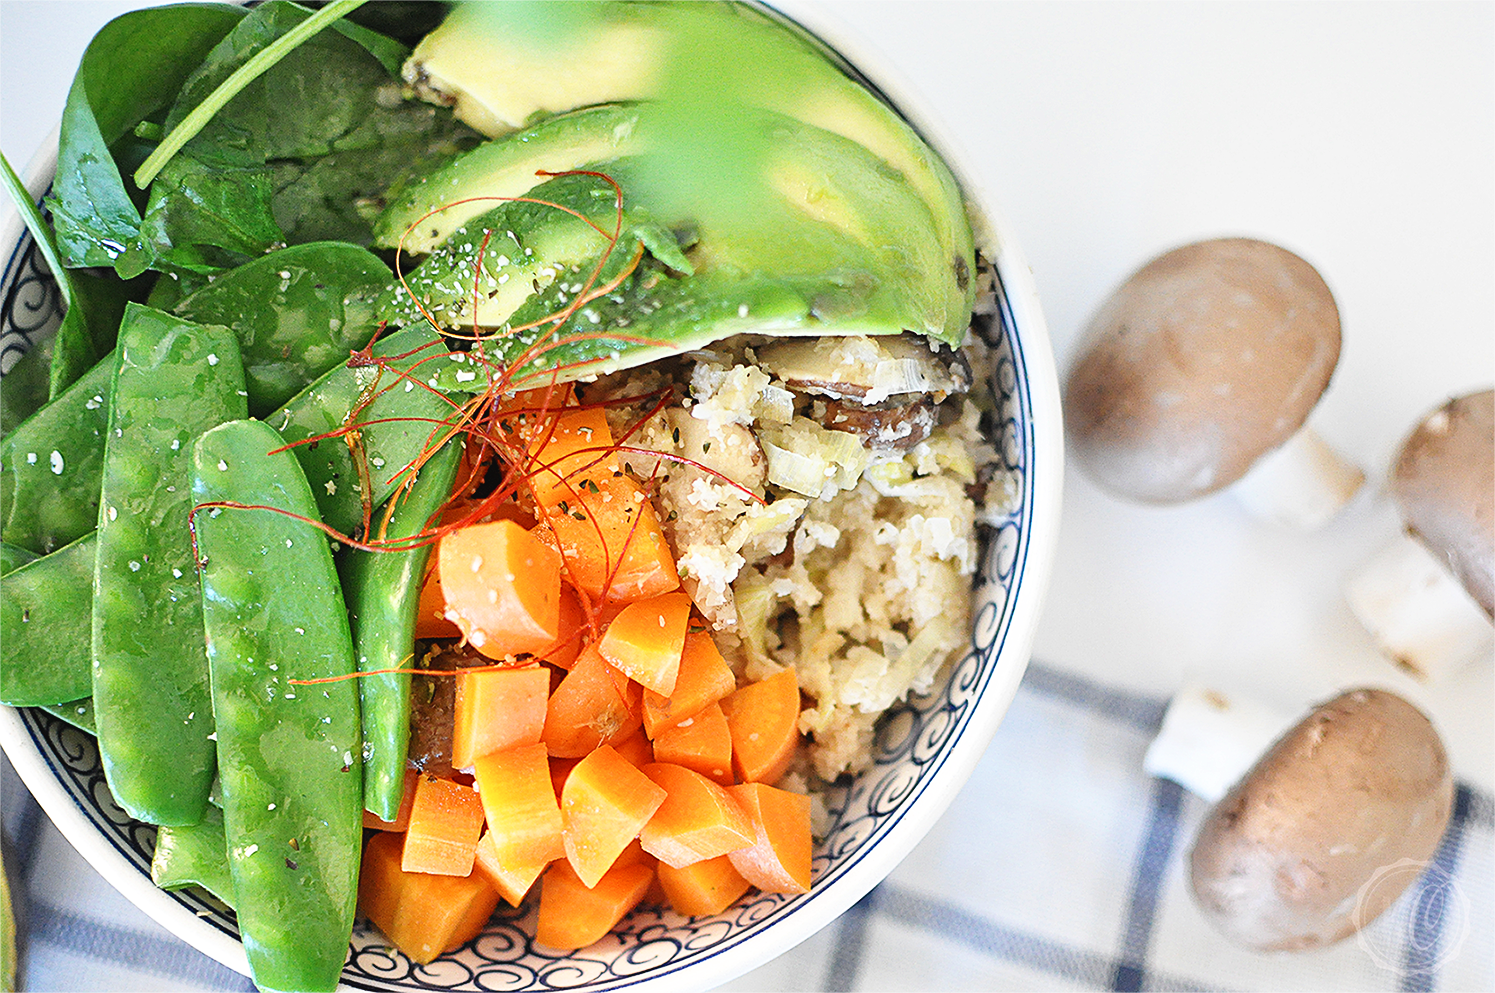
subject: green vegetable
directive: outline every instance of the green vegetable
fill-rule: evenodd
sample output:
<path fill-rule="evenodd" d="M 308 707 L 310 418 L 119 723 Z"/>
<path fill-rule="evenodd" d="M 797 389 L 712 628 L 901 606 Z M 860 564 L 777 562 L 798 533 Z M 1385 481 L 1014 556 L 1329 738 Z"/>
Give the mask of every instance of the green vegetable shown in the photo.
<path fill-rule="evenodd" d="M 418 602 L 433 544 L 427 543 L 410 550 L 370 552 L 348 547 L 342 554 L 340 569 L 359 669 L 365 671 L 414 667 L 414 634 Z M 395 820 L 402 799 L 410 730 L 410 674 L 382 673 L 359 679 L 364 748 L 364 808 L 386 821 Z M 423 466 L 408 494 L 395 494 L 396 506 L 385 530 L 374 536 L 392 539 L 417 535 L 441 509 L 452 492 L 461 456 L 461 442 L 445 445 Z"/>
<path fill-rule="evenodd" d="M 16 990 L 17 959 L 16 925 L 9 886 L 8 872 L 0 861 L 0 990 L 11 991 Z"/>
<path fill-rule="evenodd" d="M 163 890 L 174 890 L 199 885 L 231 908 L 235 905 L 232 880 L 228 868 L 227 846 L 222 810 L 209 806 L 198 823 L 185 826 L 162 827 L 158 830 L 151 868 L 152 881 Z"/>
<path fill-rule="evenodd" d="M 48 704 L 40 705 L 42 709 L 71 725 L 90 734 L 97 734 L 92 697 L 86 697 L 63 704 Z"/>
<path fill-rule="evenodd" d="M 326 535 L 295 515 L 315 519 L 318 510 L 299 466 L 289 453 L 266 454 L 283 446 L 282 438 L 260 421 L 233 421 L 205 433 L 195 446 L 193 496 L 200 503 L 227 502 L 280 509 L 199 508 L 194 518 L 197 537 L 229 862 L 240 927 L 256 985 L 265 990 L 334 990 L 346 955 L 354 914 L 361 845 L 361 750 L 357 690 L 350 680 L 301 687 L 290 680 L 346 675 L 356 670 L 347 618 Z"/>
<path fill-rule="evenodd" d="M 0 543 L 0 576 L 8 573 L 38 558 L 36 554 L 25 549 L 12 545 Z"/>
<path fill-rule="evenodd" d="M 245 416 L 244 379 L 235 335 L 228 328 L 195 324 L 140 305 L 131 305 L 121 326 L 106 438 L 92 610 L 92 685 L 101 758 L 114 799 L 135 818 L 159 825 L 189 825 L 201 820 L 215 768 L 214 723 L 203 642 L 202 614 L 187 519 L 194 500 L 190 488 L 193 442 L 206 430 Z"/>
<path fill-rule="evenodd" d="M 5 661 L 0 667 L 0 702 L 14 706 L 65 703 L 91 694 L 89 626 L 81 621 L 91 613 L 96 536 L 90 531 L 84 538 L 0 576 L 0 644 L 4 645 Z"/>

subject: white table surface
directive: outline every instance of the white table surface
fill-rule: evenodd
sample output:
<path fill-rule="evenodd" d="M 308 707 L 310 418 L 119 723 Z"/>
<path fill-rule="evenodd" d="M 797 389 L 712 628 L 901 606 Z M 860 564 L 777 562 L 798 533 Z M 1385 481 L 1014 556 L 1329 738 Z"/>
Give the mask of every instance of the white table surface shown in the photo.
<path fill-rule="evenodd" d="M 1357 683 L 1391 687 L 1425 708 L 1443 733 L 1459 778 L 1487 792 L 1495 788 L 1495 667 L 1486 661 L 1437 686 L 1420 686 L 1381 658 L 1341 599 L 1342 579 L 1397 532 L 1395 514 L 1379 486 L 1399 441 L 1423 413 L 1455 394 L 1491 385 L 1495 370 L 1495 4 L 1230 4 L 831 2 L 814 5 L 888 56 L 969 158 L 970 173 L 998 199 L 1019 234 L 1043 299 L 1061 372 L 1068 367 L 1087 316 L 1116 283 L 1151 256 L 1186 241 L 1225 234 L 1261 237 L 1289 247 L 1317 265 L 1339 300 L 1345 335 L 1341 365 L 1312 422 L 1370 475 L 1371 483 L 1346 513 L 1321 532 L 1306 536 L 1249 519 L 1228 494 L 1168 510 L 1127 505 L 1103 494 L 1070 464 L 1058 557 L 1033 656 L 1047 666 L 1135 692 L 1164 697 L 1187 681 L 1206 681 L 1289 709 Z M 97 25 L 140 3 L 0 1 L 0 148 L 20 168 L 55 124 L 78 56 Z"/>

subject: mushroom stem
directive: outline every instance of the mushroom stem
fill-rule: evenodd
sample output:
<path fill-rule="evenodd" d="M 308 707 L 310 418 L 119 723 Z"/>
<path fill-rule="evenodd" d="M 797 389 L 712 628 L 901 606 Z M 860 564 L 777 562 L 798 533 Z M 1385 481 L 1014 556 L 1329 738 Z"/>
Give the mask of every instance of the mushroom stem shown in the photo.
<path fill-rule="evenodd" d="M 1288 439 L 1283 445 L 1259 459 L 1241 480 L 1232 487 L 1232 493 L 1255 516 L 1307 531 L 1323 526 L 1348 503 L 1362 487 L 1366 477 L 1361 469 L 1345 460 L 1310 427 L 1304 427 Z"/>
<path fill-rule="evenodd" d="M 1275 740 L 1289 730 L 1300 716 L 1240 695 L 1231 695 L 1200 685 L 1190 685 L 1178 691 L 1169 703 L 1158 734 L 1144 756 L 1144 770 L 1150 775 L 1172 780 L 1210 803 L 1216 802 L 1244 776 Z"/>
<path fill-rule="evenodd" d="M 1398 666 L 1424 682 L 1438 682 L 1477 659 L 1489 659 L 1495 652 L 1495 626 L 1473 598 L 1423 543 L 1406 534 L 1377 554 L 1346 583 L 1345 596 L 1352 611 L 1372 635 L 1381 649 Z"/>

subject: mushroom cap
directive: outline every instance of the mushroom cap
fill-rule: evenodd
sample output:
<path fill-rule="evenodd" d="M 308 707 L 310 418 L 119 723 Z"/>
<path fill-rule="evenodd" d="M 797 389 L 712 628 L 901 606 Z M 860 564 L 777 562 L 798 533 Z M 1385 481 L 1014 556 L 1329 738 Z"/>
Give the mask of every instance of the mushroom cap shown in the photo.
<path fill-rule="evenodd" d="M 1157 257 L 1127 279 L 1103 304 L 1086 330 L 1086 348 L 1071 371 L 1065 397 L 1067 427 L 1077 461 L 1097 483 L 1121 497 L 1148 503 L 1179 503 L 1206 495 L 1239 480 L 1257 459 L 1280 445 L 1299 429 L 1325 389 L 1337 363 L 1341 342 L 1338 310 L 1328 286 L 1312 266 L 1286 249 L 1254 239 L 1226 238 L 1190 244 Z"/>
<path fill-rule="evenodd" d="M 1433 412 L 1404 440 L 1392 470 L 1390 485 L 1405 526 L 1441 560 L 1488 615 L 1495 619 L 1495 390 L 1486 390 L 1455 398 Z"/>
<path fill-rule="evenodd" d="M 1191 853 L 1191 884 L 1198 905 L 1222 932 L 1241 944 L 1263 950 L 1305 949 L 1337 942 L 1367 924 L 1391 904 L 1418 873 L 1401 870 L 1431 858 L 1447 826 L 1453 803 L 1452 777 L 1443 744 L 1432 724 L 1420 711 L 1394 693 L 1357 688 L 1320 705 L 1276 743 L 1206 817 Z"/>

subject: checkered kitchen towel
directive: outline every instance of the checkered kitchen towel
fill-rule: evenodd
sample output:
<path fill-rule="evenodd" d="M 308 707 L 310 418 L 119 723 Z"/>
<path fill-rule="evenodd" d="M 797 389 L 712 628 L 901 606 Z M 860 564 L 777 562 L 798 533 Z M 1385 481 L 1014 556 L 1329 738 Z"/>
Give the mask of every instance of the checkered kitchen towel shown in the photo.
<path fill-rule="evenodd" d="M 1185 855 L 1207 806 L 1175 785 L 1143 774 L 1142 755 L 1161 722 L 1165 701 L 1108 690 L 1035 663 L 977 771 L 934 830 L 884 882 L 843 917 L 789 953 L 728 985 L 726 990 L 1126 990 L 1153 989 L 1325 990 L 1495 990 L 1495 802 L 1482 792 L 1459 785 L 1453 822 L 1430 869 L 1367 931 L 1323 952 L 1270 955 L 1247 953 L 1215 934 L 1197 912 L 1187 892 Z M 50 825 L 6 764 L 3 801 L 6 859 L 20 898 L 25 949 L 22 990 L 252 990 L 248 981 L 194 951 L 140 914 L 91 870 Z"/>

